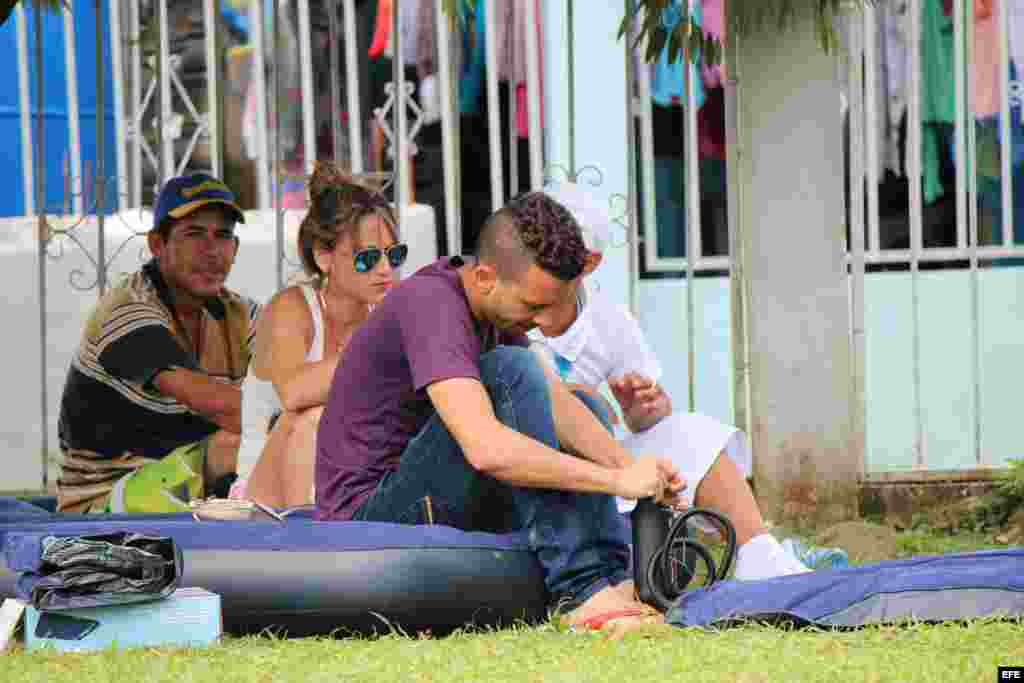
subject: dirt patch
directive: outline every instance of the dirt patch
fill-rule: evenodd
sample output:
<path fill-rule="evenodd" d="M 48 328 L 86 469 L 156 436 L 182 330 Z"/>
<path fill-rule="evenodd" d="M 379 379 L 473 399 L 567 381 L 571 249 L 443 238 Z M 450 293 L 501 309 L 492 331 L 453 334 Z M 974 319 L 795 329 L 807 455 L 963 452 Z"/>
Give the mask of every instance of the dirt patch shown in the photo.
<path fill-rule="evenodd" d="M 818 533 L 814 539 L 814 544 L 825 547 L 838 547 L 846 551 L 851 562 L 875 562 L 896 558 L 898 550 L 897 532 L 890 527 L 862 521 L 849 521 L 834 525 Z"/>
<path fill-rule="evenodd" d="M 996 535 L 995 541 L 999 543 L 1004 543 L 1010 545 L 1024 545 L 1024 508 L 1020 508 L 1010 516 L 1000 533 Z"/>

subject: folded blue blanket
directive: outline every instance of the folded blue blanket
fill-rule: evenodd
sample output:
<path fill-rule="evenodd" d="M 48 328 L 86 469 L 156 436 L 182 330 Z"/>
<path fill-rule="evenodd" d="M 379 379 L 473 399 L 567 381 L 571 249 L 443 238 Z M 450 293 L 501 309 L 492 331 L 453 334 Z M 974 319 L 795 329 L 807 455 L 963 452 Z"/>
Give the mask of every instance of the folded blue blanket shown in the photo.
<path fill-rule="evenodd" d="M 1007 549 L 912 558 L 749 582 L 728 581 L 685 593 L 666 615 L 668 622 L 680 626 L 729 626 L 750 621 L 831 627 L 851 627 L 916 620 L 931 622 L 987 617 L 1008 617 L 1024 615 L 1024 548 Z"/>

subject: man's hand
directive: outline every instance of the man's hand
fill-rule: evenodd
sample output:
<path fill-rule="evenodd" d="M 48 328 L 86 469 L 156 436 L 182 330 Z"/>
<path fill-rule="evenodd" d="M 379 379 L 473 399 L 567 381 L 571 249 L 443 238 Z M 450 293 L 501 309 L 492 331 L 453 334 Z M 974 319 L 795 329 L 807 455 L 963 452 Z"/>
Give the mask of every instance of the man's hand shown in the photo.
<path fill-rule="evenodd" d="M 685 481 L 674 464 L 669 459 L 649 457 L 639 457 L 631 464 L 619 471 L 616 494 L 626 499 L 636 499 L 652 497 L 658 502 L 666 505 L 675 506 L 680 503 L 680 495 L 687 485 Z"/>
<path fill-rule="evenodd" d="M 589 385 L 574 383 L 566 383 L 566 388 L 571 392 L 580 391 L 585 393 L 594 399 L 599 403 L 604 406 L 609 416 L 610 421 L 614 425 L 619 424 L 619 416 L 610 403 L 597 389 Z"/>
<path fill-rule="evenodd" d="M 643 431 L 671 413 L 671 401 L 663 389 L 652 379 L 635 372 L 628 372 L 621 377 L 608 380 L 609 386 L 615 398 L 619 403 L 624 415 L 627 426 L 634 432 Z"/>

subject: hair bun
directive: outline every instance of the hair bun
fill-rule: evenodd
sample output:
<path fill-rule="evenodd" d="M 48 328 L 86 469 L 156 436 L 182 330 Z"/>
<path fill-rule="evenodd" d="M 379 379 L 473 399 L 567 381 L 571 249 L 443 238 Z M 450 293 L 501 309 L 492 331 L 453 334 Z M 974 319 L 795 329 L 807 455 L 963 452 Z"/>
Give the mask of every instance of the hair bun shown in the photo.
<path fill-rule="evenodd" d="M 330 187 L 338 187 L 346 184 L 359 185 L 358 181 L 351 175 L 345 172 L 335 162 L 318 160 L 315 163 L 313 172 L 308 181 L 309 198 L 312 201 Z"/>

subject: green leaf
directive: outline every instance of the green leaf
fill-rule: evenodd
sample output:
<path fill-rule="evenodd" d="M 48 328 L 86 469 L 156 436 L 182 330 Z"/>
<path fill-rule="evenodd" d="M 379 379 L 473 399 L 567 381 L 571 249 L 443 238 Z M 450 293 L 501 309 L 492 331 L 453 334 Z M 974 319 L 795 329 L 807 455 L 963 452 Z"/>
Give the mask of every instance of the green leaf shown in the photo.
<path fill-rule="evenodd" d="M 676 29 L 672 31 L 668 43 L 668 54 L 667 56 L 669 64 L 674 64 L 677 60 L 683 47 L 679 27 L 676 27 Z"/>
<path fill-rule="evenodd" d="M 839 45 L 832 20 L 842 12 L 859 11 L 866 5 L 877 6 L 879 0 L 729 0 L 727 35 L 736 35 L 741 38 L 763 32 L 782 34 L 806 19 L 813 19 L 816 37 L 820 47 L 829 54 Z M 634 11 L 642 13 L 644 27 L 652 27 L 660 22 L 661 13 L 672 0 L 635 0 Z M 720 59 L 723 51 L 720 44 L 715 48 L 709 47 L 711 38 L 706 35 L 702 40 L 704 50 L 690 50 L 689 59 L 696 59 L 702 51 L 707 62 L 714 63 Z M 652 61 L 657 58 L 659 51 L 648 50 L 645 60 Z"/>

